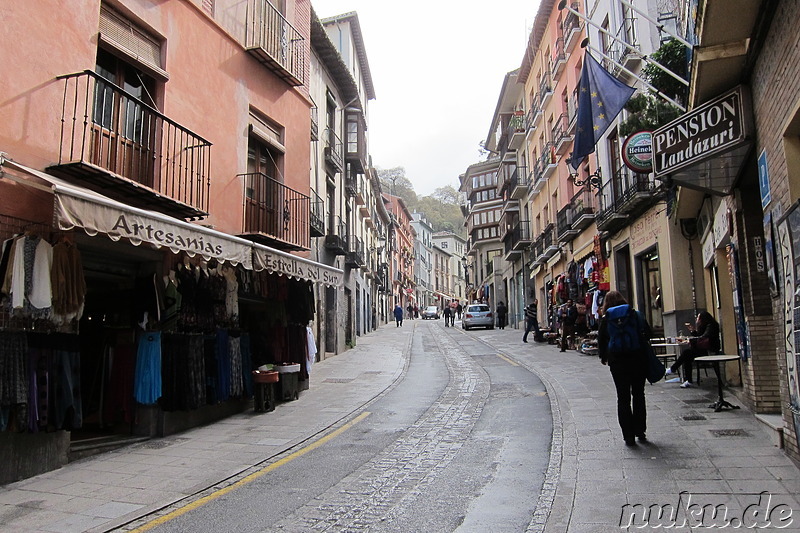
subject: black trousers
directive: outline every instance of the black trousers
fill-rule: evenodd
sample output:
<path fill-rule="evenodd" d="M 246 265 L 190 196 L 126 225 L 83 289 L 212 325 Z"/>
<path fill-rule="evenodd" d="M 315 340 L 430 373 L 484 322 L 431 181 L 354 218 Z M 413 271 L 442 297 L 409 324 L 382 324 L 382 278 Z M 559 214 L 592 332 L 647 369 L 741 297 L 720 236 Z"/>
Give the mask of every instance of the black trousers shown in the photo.
<path fill-rule="evenodd" d="M 646 433 L 646 419 L 645 386 L 646 374 L 644 357 L 631 360 L 624 360 L 612 363 L 610 367 L 617 393 L 617 404 L 618 420 L 625 440 L 629 441 Z"/>
<path fill-rule="evenodd" d="M 526 319 L 526 329 L 523 337 L 523 341 L 526 342 L 530 331 L 534 331 L 534 339 L 538 338 L 540 334 L 538 323 L 538 320 L 528 318 L 530 319 Z"/>
<path fill-rule="evenodd" d="M 689 348 L 682 351 L 681 355 L 677 359 L 675 363 L 670 367 L 674 373 L 676 371 L 683 366 L 683 374 L 684 380 L 691 382 L 693 381 L 692 374 L 693 376 L 693 362 L 696 357 L 708 355 L 708 351 L 706 350 L 694 348 Z"/>

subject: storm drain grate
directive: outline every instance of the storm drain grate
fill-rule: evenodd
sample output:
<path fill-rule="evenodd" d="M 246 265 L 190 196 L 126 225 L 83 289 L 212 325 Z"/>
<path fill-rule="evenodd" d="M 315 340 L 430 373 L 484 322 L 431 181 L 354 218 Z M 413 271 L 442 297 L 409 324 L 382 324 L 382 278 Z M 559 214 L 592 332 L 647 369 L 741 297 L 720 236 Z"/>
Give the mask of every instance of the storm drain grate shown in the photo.
<path fill-rule="evenodd" d="M 697 414 L 693 414 L 695 415 L 686 415 L 682 416 L 683 419 L 687 421 L 691 421 L 708 420 L 705 416 Z"/>
<path fill-rule="evenodd" d="M 324 380 L 324 382 L 329 383 L 349 383 L 353 381 L 353 378 L 328 378 Z"/>
<path fill-rule="evenodd" d="M 154 450 L 161 449 L 189 440 L 186 438 L 175 438 L 173 439 L 164 439 L 149 441 L 141 444 L 141 447 L 148 449 L 152 449 Z"/>
<path fill-rule="evenodd" d="M 746 436 L 750 436 L 748 432 L 742 429 L 719 429 L 715 430 L 709 430 L 713 436 L 718 437 Z"/>

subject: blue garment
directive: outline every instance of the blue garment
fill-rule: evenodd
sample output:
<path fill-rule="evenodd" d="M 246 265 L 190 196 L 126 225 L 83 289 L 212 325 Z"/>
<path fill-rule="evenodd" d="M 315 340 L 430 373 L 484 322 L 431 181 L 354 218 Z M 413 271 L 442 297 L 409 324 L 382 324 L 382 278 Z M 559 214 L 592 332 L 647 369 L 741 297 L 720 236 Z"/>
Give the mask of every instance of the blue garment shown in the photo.
<path fill-rule="evenodd" d="M 136 365 L 134 387 L 134 397 L 138 403 L 148 405 L 155 404 L 162 394 L 161 354 L 161 333 L 156 331 L 142 333 L 139 338 Z"/>

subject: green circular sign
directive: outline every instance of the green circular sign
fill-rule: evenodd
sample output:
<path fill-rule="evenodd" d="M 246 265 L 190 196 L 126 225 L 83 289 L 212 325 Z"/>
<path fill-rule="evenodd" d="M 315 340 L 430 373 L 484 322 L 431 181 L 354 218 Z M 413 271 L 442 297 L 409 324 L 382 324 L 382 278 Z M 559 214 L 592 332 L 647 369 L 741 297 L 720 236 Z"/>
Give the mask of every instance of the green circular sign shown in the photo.
<path fill-rule="evenodd" d="M 629 135 L 622 145 L 622 154 L 623 162 L 632 170 L 639 173 L 648 173 L 652 171 L 653 160 L 652 145 L 652 131 L 640 131 Z"/>

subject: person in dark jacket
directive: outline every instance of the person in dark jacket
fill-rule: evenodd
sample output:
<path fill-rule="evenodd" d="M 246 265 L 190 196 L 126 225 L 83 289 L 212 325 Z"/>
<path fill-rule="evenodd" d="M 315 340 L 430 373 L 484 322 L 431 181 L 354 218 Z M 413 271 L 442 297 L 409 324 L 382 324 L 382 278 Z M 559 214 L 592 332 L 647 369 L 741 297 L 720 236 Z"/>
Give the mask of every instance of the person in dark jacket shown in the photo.
<path fill-rule="evenodd" d="M 398 327 L 402 326 L 404 313 L 402 308 L 398 303 L 395 307 L 394 312 L 393 311 L 396 321 L 397 327 Z"/>
<path fill-rule="evenodd" d="M 445 305 L 443 309 L 443 313 L 444 323 L 445 327 L 449 327 L 451 322 L 451 316 L 452 310 L 449 305 Z"/>
<path fill-rule="evenodd" d="M 578 315 L 577 308 L 572 299 L 569 299 L 566 303 L 562 310 L 561 323 L 561 330 L 562 335 L 561 340 L 561 352 L 565 352 L 568 344 L 568 338 L 575 333 L 575 325 Z"/>
<path fill-rule="evenodd" d="M 685 380 L 680 387 L 684 388 L 688 388 L 692 386 L 693 362 L 696 357 L 717 353 L 720 349 L 720 329 L 719 325 L 710 313 L 704 311 L 697 314 L 696 321 L 694 328 L 690 323 L 686 324 L 692 336 L 690 340 L 690 347 L 682 351 L 681 356 L 677 358 L 676 362 L 667 370 L 666 375 L 674 374 L 682 367 Z"/>
<path fill-rule="evenodd" d="M 497 318 L 497 324 L 499 329 L 504 329 L 506 324 L 507 316 L 507 308 L 502 301 L 498 303 L 496 310 Z"/>
<path fill-rule="evenodd" d="M 617 407 L 618 419 L 626 446 L 636 446 L 636 437 L 641 442 L 646 442 L 646 415 L 645 388 L 647 361 L 645 355 L 643 341 L 651 337 L 651 329 L 641 312 L 635 311 L 630 318 L 637 320 L 637 329 L 640 334 L 639 349 L 624 351 L 609 351 L 611 329 L 608 324 L 610 317 L 627 315 L 632 309 L 622 295 L 616 291 L 609 291 L 605 297 L 598 333 L 598 346 L 601 363 L 609 366 L 614 382 L 617 394 Z M 614 335 L 620 329 L 613 328 Z"/>
<path fill-rule="evenodd" d="M 534 299 L 525 309 L 526 329 L 523 338 L 523 342 L 527 343 L 528 334 L 533 330 L 534 332 L 534 339 L 536 340 L 540 337 L 540 333 L 538 323 L 538 300 Z"/>

